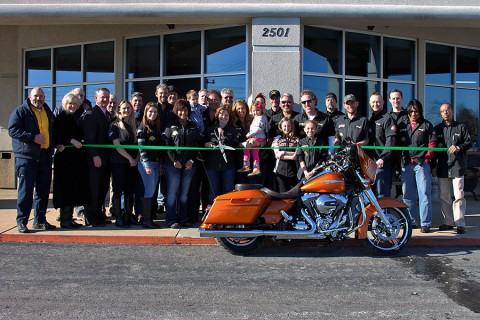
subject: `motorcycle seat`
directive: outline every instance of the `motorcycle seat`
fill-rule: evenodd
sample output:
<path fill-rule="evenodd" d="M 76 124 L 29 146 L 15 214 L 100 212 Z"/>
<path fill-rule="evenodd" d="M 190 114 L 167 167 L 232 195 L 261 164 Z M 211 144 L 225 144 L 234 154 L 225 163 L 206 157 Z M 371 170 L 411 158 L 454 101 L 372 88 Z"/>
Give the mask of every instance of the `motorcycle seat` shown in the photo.
<path fill-rule="evenodd" d="M 261 191 L 265 192 L 265 193 L 273 198 L 278 199 L 293 199 L 297 198 L 300 192 L 300 186 L 303 184 L 300 182 L 294 187 L 290 190 L 286 192 L 282 193 L 277 192 L 273 190 L 266 188 L 261 188 Z"/>
<path fill-rule="evenodd" d="M 256 189 L 262 189 L 263 187 L 263 185 L 261 184 L 236 184 L 235 186 L 235 190 L 238 191 Z"/>

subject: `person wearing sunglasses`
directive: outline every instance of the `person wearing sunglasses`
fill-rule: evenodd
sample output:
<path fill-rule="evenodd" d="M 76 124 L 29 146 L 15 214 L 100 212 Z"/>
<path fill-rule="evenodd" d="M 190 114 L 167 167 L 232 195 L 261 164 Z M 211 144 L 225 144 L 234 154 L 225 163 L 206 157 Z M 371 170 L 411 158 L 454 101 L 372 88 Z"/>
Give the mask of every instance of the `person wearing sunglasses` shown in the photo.
<path fill-rule="evenodd" d="M 275 115 L 270 119 L 268 136 L 273 142 L 273 138 L 283 134 L 279 129 L 278 125 L 283 118 L 291 119 L 293 120 L 299 113 L 294 110 L 294 100 L 293 96 L 289 93 L 283 93 L 280 98 L 280 104 L 281 112 Z"/>
<path fill-rule="evenodd" d="M 316 109 L 317 102 L 317 98 L 314 92 L 310 90 L 303 90 L 300 94 L 300 102 L 302 106 L 304 112 L 294 117 L 294 122 L 296 131 L 299 135 L 299 139 L 306 137 L 305 124 L 307 120 L 310 120 L 316 122 L 316 129 L 315 136 L 325 142 L 328 142 L 328 137 L 335 135 L 333 120 L 324 113 Z"/>
<path fill-rule="evenodd" d="M 418 222 L 420 222 L 422 233 L 429 233 L 432 221 L 432 205 L 431 188 L 432 180 L 430 163 L 433 159 L 434 153 L 430 150 L 410 150 L 406 149 L 402 151 L 402 179 L 403 201 L 409 206 L 408 211 L 413 225 L 418 227 Z M 407 147 L 423 147 L 434 148 L 436 145 L 436 137 L 433 125 L 423 117 L 423 107 L 420 101 L 413 99 L 406 105 L 407 118 L 397 124 L 398 138 L 397 145 Z"/>

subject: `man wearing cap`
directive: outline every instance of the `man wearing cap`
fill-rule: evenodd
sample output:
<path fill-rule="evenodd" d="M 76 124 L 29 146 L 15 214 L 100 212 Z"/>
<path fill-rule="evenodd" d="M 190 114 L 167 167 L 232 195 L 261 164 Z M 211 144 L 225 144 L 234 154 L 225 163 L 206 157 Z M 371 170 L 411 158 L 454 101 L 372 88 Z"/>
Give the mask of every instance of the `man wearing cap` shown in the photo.
<path fill-rule="evenodd" d="M 268 120 L 270 121 L 270 120 L 274 115 L 279 113 L 281 112 L 280 103 L 280 92 L 277 90 L 271 90 L 269 94 L 270 104 L 271 108 L 267 110 L 266 109 L 265 116 L 266 114 Z"/>
<path fill-rule="evenodd" d="M 332 120 L 335 124 L 335 122 L 339 116 L 344 115 L 344 113 L 338 110 L 337 107 L 337 97 L 335 93 L 331 92 L 330 92 L 325 95 L 326 114 L 332 119 Z"/>
<path fill-rule="evenodd" d="M 384 100 L 379 92 L 374 92 L 371 96 L 369 102 L 373 112 L 369 120 L 370 145 L 384 147 L 394 146 L 396 139 L 396 127 L 394 122 L 384 108 Z M 392 167 L 393 163 L 392 158 L 392 151 L 387 149 L 376 149 L 374 150 L 369 150 L 369 155 L 375 160 L 377 165 L 376 180 L 373 189 L 378 198 L 385 197 L 390 197 L 390 192 L 392 184 Z"/>
<path fill-rule="evenodd" d="M 368 121 L 366 117 L 362 116 L 358 113 L 358 106 L 359 104 L 356 98 L 353 94 L 349 94 L 344 97 L 344 108 L 347 113 L 338 117 L 335 124 L 335 131 L 336 135 L 335 140 L 335 145 L 339 145 L 342 141 L 347 140 L 359 145 L 366 145 L 368 142 Z"/>
<path fill-rule="evenodd" d="M 306 134 L 304 130 L 305 122 L 309 120 L 315 121 L 317 125 L 315 136 L 320 139 L 326 143 L 328 142 L 328 136 L 334 136 L 334 130 L 335 130 L 333 122 L 326 114 L 316 109 L 317 100 L 316 96 L 314 92 L 310 90 L 303 90 L 300 94 L 300 102 L 303 108 L 304 112 L 295 116 L 294 121 L 296 132 L 300 138 L 304 138 Z"/>
<path fill-rule="evenodd" d="M 133 92 L 130 98 L 130 101 L 133 107 L 134 111 L 135 118 L 137 125 L 138 126 L 141 122 L 143 118 L 144 109 L 143 106 L 143 94 L 140 92 Z"/>
<path fill-rule="evenodd" d="M 167 100 L 169 104 L 173 106 L 175 104 L 179 97 L 179 94 L 175 86 L 171 85 L 169 85 L 168 88 L 169 91 Z"/>

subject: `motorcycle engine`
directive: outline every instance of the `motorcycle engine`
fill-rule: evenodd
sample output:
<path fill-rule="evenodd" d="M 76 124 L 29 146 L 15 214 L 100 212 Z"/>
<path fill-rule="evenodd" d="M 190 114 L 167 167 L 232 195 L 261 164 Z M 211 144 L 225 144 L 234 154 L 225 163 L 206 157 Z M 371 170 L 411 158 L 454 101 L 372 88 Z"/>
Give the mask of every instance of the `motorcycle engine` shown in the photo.
<path fill-rule="evenodd" d="M 328 230 L 339 214 L 343 212 L 347 202 L 347 198 L 343 195 L 339 194 L 329 194 L 311 193 L 307 193 L 302 196 L 302 201 L 310 214 L 312 218 L 314 218 L 316 222 L 318 227 L 323 230 Z"/>

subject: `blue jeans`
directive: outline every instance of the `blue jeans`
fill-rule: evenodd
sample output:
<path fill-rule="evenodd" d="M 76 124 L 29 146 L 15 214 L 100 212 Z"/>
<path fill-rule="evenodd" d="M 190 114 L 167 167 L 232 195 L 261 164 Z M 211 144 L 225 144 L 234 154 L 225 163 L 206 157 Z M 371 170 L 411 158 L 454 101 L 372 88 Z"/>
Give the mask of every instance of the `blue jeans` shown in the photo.
<path fill-rule="evenodd" d="M 228 169 L 221 171 L 219 170 L 207 169 L 207 175 L 211 186 L 209 194 L 209 203 L 212 204 L 215 197 L 221 194 L 223 194 L 234 190 L 235 184 L 235 177 L 236 171 L 233 167 L 233 169 Z"/>
<path fill-rule="evenodd" d="M 46 219 L 45 217 L 47 208 L 51 182 L 52 168 L 51 155 L 49 151 L 41 151 L 39 161 L 20 158 L 15 158 L 15 170 L 18 180 L 17 218 L 16 219 L 17 225 L 22 224 L 27 225 L 32 207 L 34 204 L 34 224 L 45 223 Z"/>
<path fill-rule="evenodd" d="M 188 221 L 187 213 L 188 205 L 188 194 L 191 182 L 196 170 L 194 165 L 191 170 L 177 169 L 172 164 L 168 164 L 164 166 L 164 170 L 167 186 L 168 184 L 166 202 L 166 224 L 169 226 L 174 223 L 184 223 Z M 177 203 L 177 197 L 178 199 L 178 206 Z"/>
<path fill-rule="evenodd" d="M 431 226 L 432 218 L 432 210 L 431 187 L 432 179 L 430 165 L 424 162 L 422 165 L 416 164 L 409 164 L 402 168 L 402 179 L 403 201 L 409 206 L 408 210 L 413 223 L 418 222 L 418 210 L 420 214 L 420 222 L 421 226 Z"/>
<path fill-rule="evenodd" d="M 387 168 L 383 167 L 385 168 L 377 168 L 376 175 L 376 181 L 374 186 L 374 190 L 378 198 L 386 197 L 390 197 L 390 195 L 392 184 L 392 172 L 391 168 Z"/>
<path fill-rule="evenodd" d="M 144 188 L 144 192 L 143 197 L 146 198 L 152 198 L 154 194 L 159 178 L 159 163 L 157 162 L 149 162 L 150 168 L 152 169 L 152 173 L 151 174 L 147 174 L 143 165 L 140 161 L 138 164 L 138 170 L 140 173 L 143 182 Z"/>

